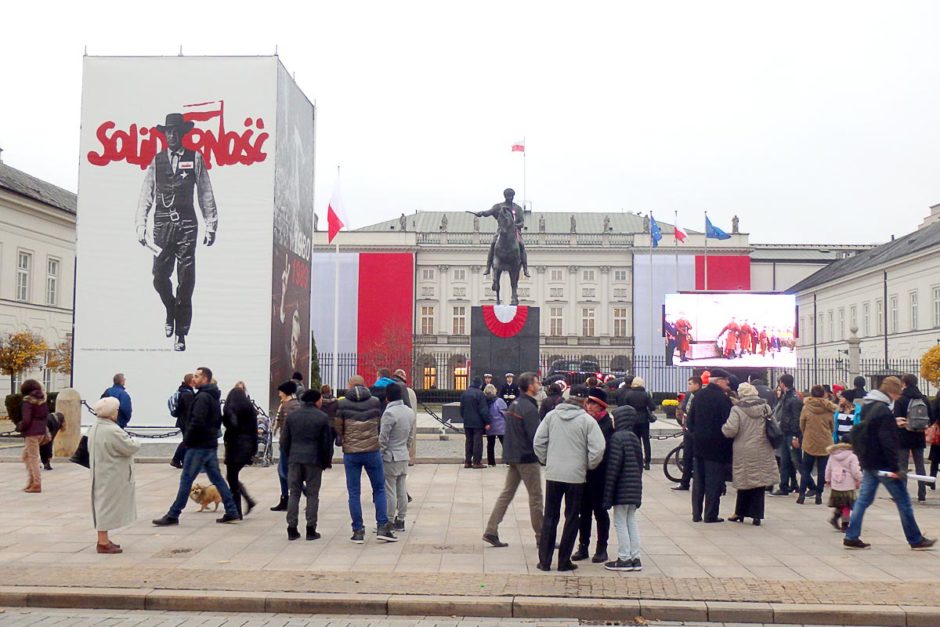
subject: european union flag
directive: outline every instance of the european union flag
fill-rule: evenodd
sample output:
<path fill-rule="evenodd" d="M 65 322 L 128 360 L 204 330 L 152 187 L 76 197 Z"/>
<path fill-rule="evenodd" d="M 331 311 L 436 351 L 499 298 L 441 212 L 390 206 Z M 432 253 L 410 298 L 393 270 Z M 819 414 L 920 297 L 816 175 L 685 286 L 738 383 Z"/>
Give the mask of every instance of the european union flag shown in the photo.
<path fill-rule="evenodd" d="M 651 214 L 650 215 L 650 232 L 652 247 L 658 247 L 659 242 L 662 238 L 662 233 L 661 229 Z"/>
<path fill-rule="evenodd" d="M 707 238 L 710 238 L 722 240 L 730 239 L 732 237 L 721 229 L 713 225 L 708 217 L 706 215 L 706 227 L 705 229 Z"/>

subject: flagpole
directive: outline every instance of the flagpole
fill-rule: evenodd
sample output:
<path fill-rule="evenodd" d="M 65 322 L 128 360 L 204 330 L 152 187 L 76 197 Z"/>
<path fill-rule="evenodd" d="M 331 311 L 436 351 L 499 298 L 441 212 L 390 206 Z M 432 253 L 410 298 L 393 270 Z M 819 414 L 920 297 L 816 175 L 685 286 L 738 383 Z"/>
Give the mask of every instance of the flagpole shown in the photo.
<path fill-rule="evenodd" d="M 526 182 L 526 163 L 525 136 L 523 139 L 523 204 L 522 208 L 524 213 L 527 207 Z"/>
<path fill-rule="evenodd" d="M 680 291 L 679 282 L 679 275 L 678 252 L 678 239 L 676 235 L 678 229 L 677 214 L 677 209 L 674 212 L 674 240 L 675 262 L 675 290 L 677 293 Z"/>
<path fill-rule="evenodd" d="M 337 238 L 335 244 L 334 267 L 334 303 L 333 334 L 333 350 L 332 379 L 334 390 L 339 390 L 338 371 L 338 349 L 339 333 L 338 329 L 339 321 L 339 243 Z M 337 165 L 337 186 L 339 183 L 340 165 Z"/>
<path fill-rule="evenodd" d="M 707 222 L 708 218 L 707 215 L 707 211 L 705 211 L 706 222 L 704 263 L 704 290 L 707 291 L 708 289 L 708 252 L 707 247 L 708 235 Z"/>
<path fill-rule="evenodd" d="M 649 289 L 650 311 L 649 348 L 649 369 L 647 376 L 648 386 L 652 386 L 653 358 L 653 342 L 655 311 L 653 300 L 653 228 L 651 226 L 650 230 L 649 251 Z M 651 224 L 655 224 L 651 211 L 649 213 Z"/>

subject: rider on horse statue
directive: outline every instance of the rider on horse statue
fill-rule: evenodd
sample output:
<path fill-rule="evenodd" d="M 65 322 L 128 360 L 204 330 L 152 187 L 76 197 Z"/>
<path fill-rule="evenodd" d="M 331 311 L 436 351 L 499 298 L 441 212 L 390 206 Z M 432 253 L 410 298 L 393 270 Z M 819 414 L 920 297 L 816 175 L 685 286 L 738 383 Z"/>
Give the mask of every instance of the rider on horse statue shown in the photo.
<path fill-rule="evenodd" d="M 530 277 L 527 264 L 527 256 L 524 244 L 522 240 L 522 230 L 524 226 L 524 213 L 522 208 L 513 202 L 515 191 L 508 187 L 504 192 L 505 202 L 494 204 L 490 210 L 474 213 L 479 217 L 493 217 L 498 219 L 500 212 L 509 212 L 516 227 L 516 235 L 520 250 L 520 254 L 523 272 L 525 277 Z M 499 234 L 498 230 L 492 240 L 487 259 L 487 266 L 483 276 L 489 275 L 493 264 L 494 250 Z"/>

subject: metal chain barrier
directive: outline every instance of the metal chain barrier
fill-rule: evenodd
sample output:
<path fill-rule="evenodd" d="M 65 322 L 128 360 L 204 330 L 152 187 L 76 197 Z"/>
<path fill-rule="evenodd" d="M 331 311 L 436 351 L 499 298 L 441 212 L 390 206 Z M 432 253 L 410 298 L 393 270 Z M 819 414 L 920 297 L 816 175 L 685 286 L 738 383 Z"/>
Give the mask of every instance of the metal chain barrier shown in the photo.
<path fill-rule="evenodd" d="M 424 411 L 442 425 L 444 428 L 449 429 L 458 434 L 464 433 L 464 429 L 457 427 L 448 421 L 445 420 L 428 407 L 425 403 L 422 402 L 421 405 Z"/>

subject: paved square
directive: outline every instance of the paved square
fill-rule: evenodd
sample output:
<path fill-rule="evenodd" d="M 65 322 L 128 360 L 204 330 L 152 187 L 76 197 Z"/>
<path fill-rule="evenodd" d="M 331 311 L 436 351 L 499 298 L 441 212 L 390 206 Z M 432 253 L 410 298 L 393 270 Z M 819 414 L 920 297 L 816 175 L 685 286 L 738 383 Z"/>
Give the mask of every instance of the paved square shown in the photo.
<path fill-rule="evenodd" d="M 510 546 L 499 550 L 483 544 L 480 535 L 504 480 L 505 467 L 471 471 L 455 464 L 420 464 L 409 471 L 409 491 L 414 498 L 400 543 L 377 543 L 368 522 L 366 545 L 352 545 L 343 470 L 338 466 L 324 474 L 318 541 L 287 541 L 283 514 L 269 511 L 279 494 L 275 468 L 246 468 L 242 478 L 260 506 L 243 522 L 232 525 L 215 524 L 216 514 L 198 512 L 191 502 L 177 527 L 154 528 L 149 521 L 164 514 L 176 491 L 179 472 L 166 464 L 137 464 L 138 523 L 112 534 L 126 552 L 115 557 L 96 554 L 91 524 L 88 470 L 62 461 L 43 475 L 43 494 L 22 494 L 26 471 L 20 463 L 0 463 L 0 494 L 5 506 L 0 514 L 0 572 L 7 584 L 149 588 L 492 596 L 508 595 L 837 604 L 844 603 L 931 605 L 935 601 L 913 581 L 940 582 L 940 552 L 913 552 L 904 541 L 894 506 L 883 491 L 866 517 L 863 538 L 874 545 L 869 551 L 846 551 L 840 537 L 826 522 L 829 509 L 811 504 L 798 506 L 789 498 L 768 498 L 767 517 L 762 527 L 729 523 L 707 525 L 691 523 L 688 492 L 673 492 L 658 467 L 646 473 L 640 519 L 644 570 L 639 573 L 612 573 L 587 562 L 575 574 L 543 573 L 535 569 L 536 549 L 529 523 L 525 492 L 521 488 L 499 531 Z M 928 537 L 940 533 L 940 496 L 930 491 L 927 504 L 915 508 L 918 521 Z M 730 514 L 735 494 L 729 483 L 729 495 L 723 500 L 722 515 Z M 370 522 L 372 507 L 367 487 L 362 506 Z"/>

